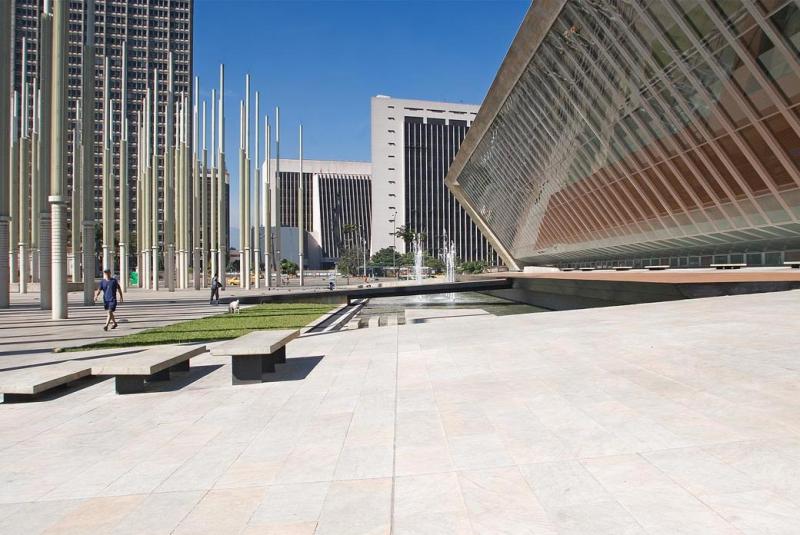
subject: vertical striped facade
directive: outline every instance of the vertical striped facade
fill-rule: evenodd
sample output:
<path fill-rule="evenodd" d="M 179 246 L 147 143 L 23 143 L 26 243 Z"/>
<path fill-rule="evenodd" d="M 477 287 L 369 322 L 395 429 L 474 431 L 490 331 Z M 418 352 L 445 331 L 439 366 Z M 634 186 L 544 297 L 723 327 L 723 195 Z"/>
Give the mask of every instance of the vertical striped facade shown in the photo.
<path fill-rule="evenodd" d="M 300 172 L 289 172 L 281 171 L 279 174 L 279 180 L 281 200 L 280 204 L 281 209 L 280 220 L 281 227 L 299 227 L 298 214 L 299 205 L 298 201 Z M 303 209 L 305 230 L 308 232 L 314 232 L 312 205 L 313 185 L 313 173 L 303 172 L 304 188 L 304 200 Z"/>
<path fill-rule="evenodd" d="M 346 175 L 331 173 L 318 174 L 319 199 L 321 213 L 321 244 L 323 261 L 329 262 L 339 257 L 341 250 L 347 246 L 348 240 L 358 244 L 365 240 L 369 243 L 371 234 L 371 177 L 367 175 Z"/>
<path fill-rule="evenodd" d="M 697 267 L 728 262 L 775 266 L 800 255 L 800 9 L 795 1 L 689 0 L 584 2 L 575 0 L 543 0 L 532 5 L 447 178 L 448 185 L 511 264 L 606 265 L 668 264 L 677 267 Z"/>
<path fill-rule="evenodd" d="M 497 257 L 493 250 L 466 212 L 445 186 L 444 179 L 468 129 L 467 120 L 441 119 L 406 116 L 404 123 L 404 141 L 405 225 L 421 234 L 424 250 L 433 256 L 441 256 L 445 243 L 454 242 L 459 258 L 466 260 L 481 260 L 493 265 L 497 263 Z"/>

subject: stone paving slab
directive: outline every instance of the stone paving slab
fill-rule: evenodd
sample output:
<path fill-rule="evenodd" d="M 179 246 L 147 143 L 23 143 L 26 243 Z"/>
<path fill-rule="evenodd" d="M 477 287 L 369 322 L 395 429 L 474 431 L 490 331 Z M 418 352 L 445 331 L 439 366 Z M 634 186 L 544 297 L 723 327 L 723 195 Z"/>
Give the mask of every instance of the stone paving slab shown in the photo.
<path fill-rule="evenodd" d="M 136 397 L 115 396 L 112 381 L 102 381 L 49 401 L 0 407 L 0 533 L 320 533 L 324 534 L 433 533 L 676 533 L 729 534 L 796 533 L 800 520 L 800 372 L 796 315 L 800 292 L 782 292 L 530 315 L 465 317 L 387 328 L 304 335 L 287 346 L 288 359 L 262 384 L 231 386 L 227 358 L 205 354 L 194 359 L 191 373 Z"/>

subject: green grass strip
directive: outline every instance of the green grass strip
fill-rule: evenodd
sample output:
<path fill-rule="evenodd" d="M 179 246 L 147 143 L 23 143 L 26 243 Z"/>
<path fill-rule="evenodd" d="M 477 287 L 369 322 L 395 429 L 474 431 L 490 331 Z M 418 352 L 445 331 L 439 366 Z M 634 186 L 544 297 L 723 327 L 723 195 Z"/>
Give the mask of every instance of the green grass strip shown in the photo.
<path fill-rule="evenodd" d="M 223 313 L 145 330 L 134 334 L 103 340 L 78 347 L 66 349 L 69 351 L 75 351 L 91 349 L 118 348 L 149 345 L 196 342 L 210 342 L 236 338 L 254 330 L 300 328 L 305 326 L 322 315 L 332 310 L 333 306 L 325 304 L 277 303 L 258 305 L 242 309 L 239 314 Z"/>

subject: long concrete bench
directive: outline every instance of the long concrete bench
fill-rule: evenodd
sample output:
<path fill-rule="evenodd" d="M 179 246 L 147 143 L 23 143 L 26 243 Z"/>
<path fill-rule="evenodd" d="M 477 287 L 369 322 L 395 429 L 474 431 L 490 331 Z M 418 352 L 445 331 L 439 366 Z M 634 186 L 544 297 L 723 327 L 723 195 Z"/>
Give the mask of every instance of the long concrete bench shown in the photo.
<path fill-rule="evenodd" d="M 230 356 L 232 360 L 232 385 L 249 384 L 263 382 L 263 374 L 274 372 L 276 363 L 286 363 L 286 357 L 285 346 L 292 340 L 299 336 L 300 330 L 261 330 L 248 333 L 233 340 L 210 347 L 211 354 L 215 356 Z"/>
<path fill-rule="evenodd" d="M 91 375 L 91 364 L 77 361 L 68 361 L 63 363 L 44 365 L 18 370 L 0 373 L 0 392 L 3 396 L 3 402 L 27 401 L 35 396 L 49 390 L 85 377 Z"/>
<path fill-rule="evenodd" d="M 666 270 L 670 268 L 670 266 L 668 265 L 647 265 L 643 267 L 648 270 L 654 271 L 655 270 Z"/>
<path fill-rule="evenodd" d="M 744 263 L 713 263 L 709 266 L 718 270 L 725 269 L 738 269 L 748 266 Z"/>
<path fill-rule="evenodd" d="M 784 265 L 789 266 L 794 269 L 800 269 L 800 261 L 788 261 L 783 263 Z"/>
<path fill-rule="evenodd" d="M 93 365 L 91 369 L 92 376 L 113 376 L 115 380 L 115 386 L 117 394 L 139 393 L 144 391 L 145 382 L 170 380 L 170 372 L 186 372 L 190 370 L 189 359 L 205 352 L 206 348 L 202 345 L 187 346 L 181 345 L 166 345 L 149 349 L 133 355 L 127 355 L 107 360 Z"/>
<path fill-rule="evenodd" d="M 613 269 L 616 271 L 628 271 L 633 269 L 633 267 L 631 266 L 615 266 Z"/>

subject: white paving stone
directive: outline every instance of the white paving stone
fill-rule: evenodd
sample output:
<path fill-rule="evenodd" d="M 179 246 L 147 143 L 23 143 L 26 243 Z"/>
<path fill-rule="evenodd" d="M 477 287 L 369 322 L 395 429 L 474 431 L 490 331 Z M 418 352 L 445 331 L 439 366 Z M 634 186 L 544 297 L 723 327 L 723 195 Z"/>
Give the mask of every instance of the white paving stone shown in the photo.
<path fill-rule="evenodd" d="M 264 384 L 231 386 L 229 359 L 205 354 L 192 359 L 192 372 L 140 395 L 117 396 L 109 379 L 34 403 L 0 404 L 0 533 L 169 533 L 380 534 L 559 533 L 563 534 L 796 533 L 800 518 L 800 368 L 797 358 L 800 337 L 796 318 L 800 291 L 563 312 L 497 317 L 487 315 L 440 318 L 430 322 L 303 336 L 287 345 L 288 359 Z M 0 356 L 3 367 L 38 364 L 36 352 Z M 58 337 L 43 325 L 30 328 L 48 339 Z M 15 347 L 17 338 L 9 335 L 6 347 Z"/>

